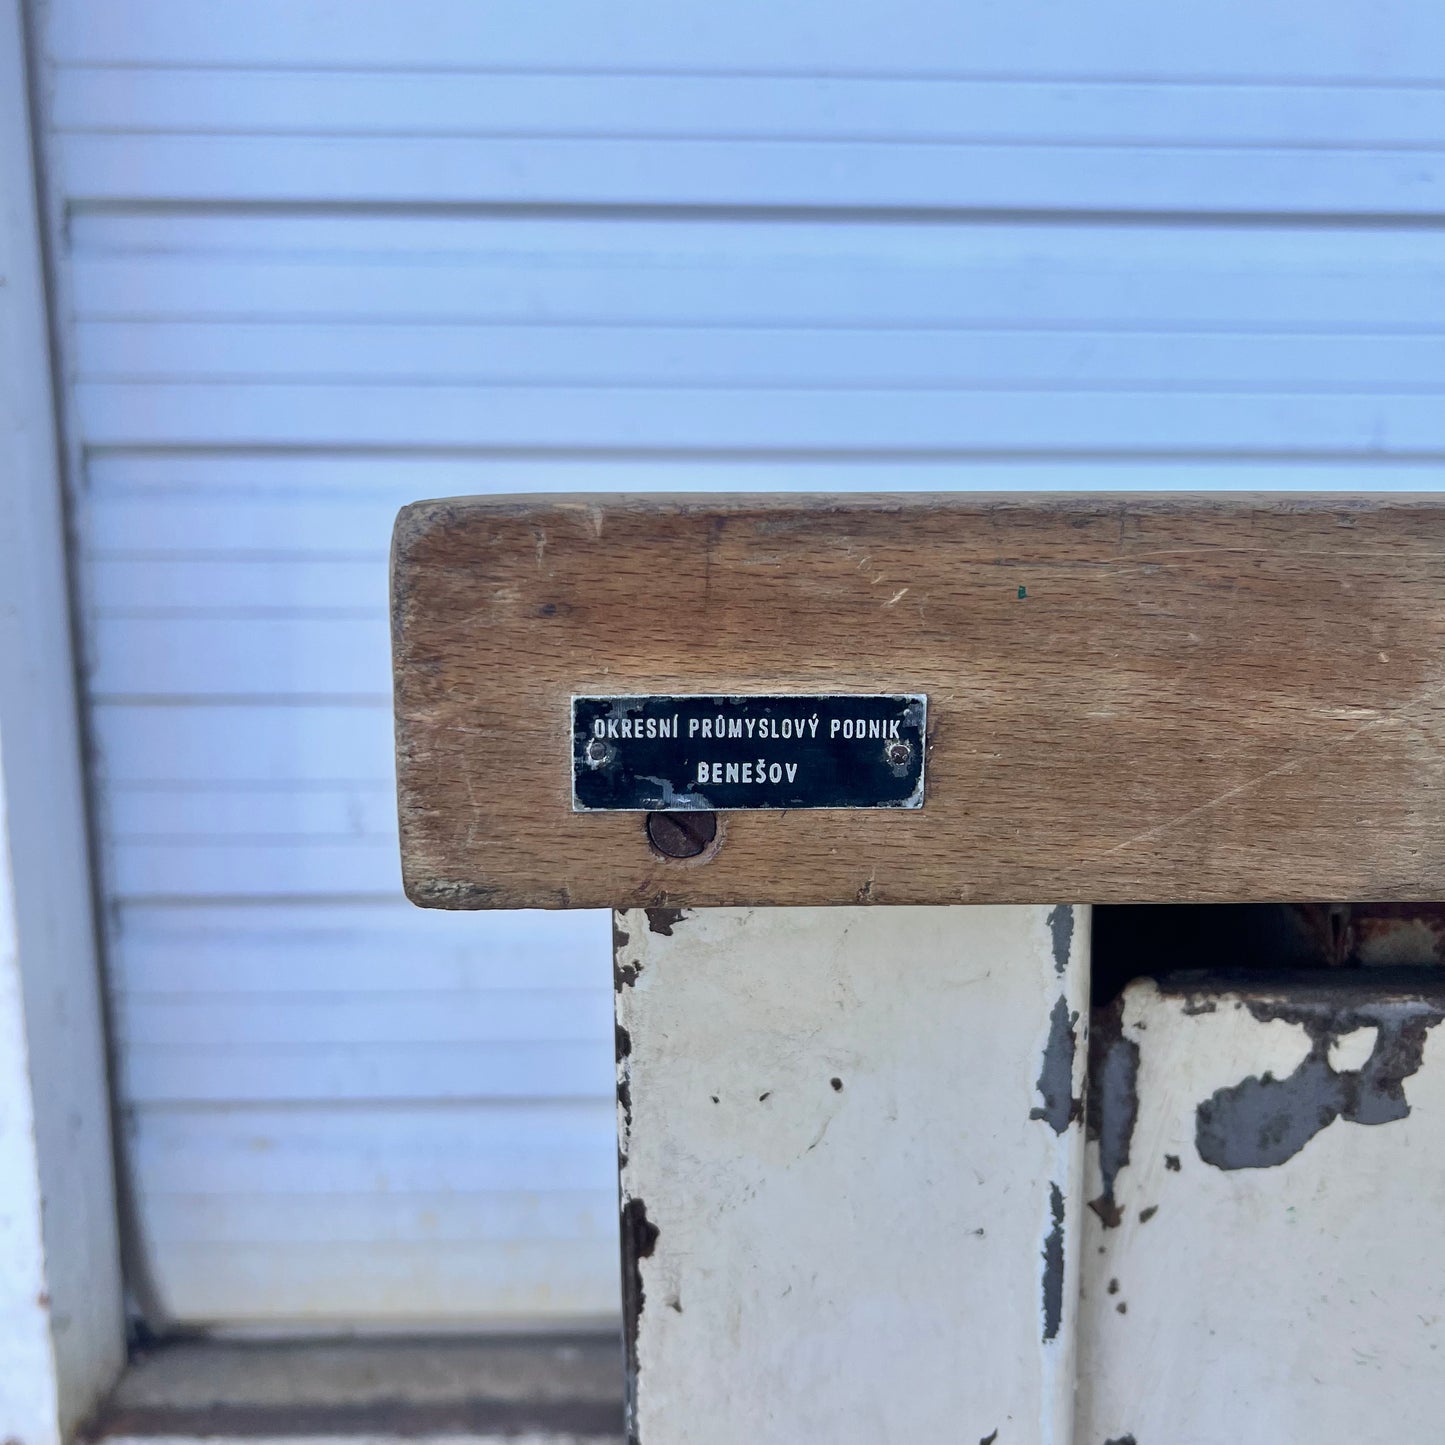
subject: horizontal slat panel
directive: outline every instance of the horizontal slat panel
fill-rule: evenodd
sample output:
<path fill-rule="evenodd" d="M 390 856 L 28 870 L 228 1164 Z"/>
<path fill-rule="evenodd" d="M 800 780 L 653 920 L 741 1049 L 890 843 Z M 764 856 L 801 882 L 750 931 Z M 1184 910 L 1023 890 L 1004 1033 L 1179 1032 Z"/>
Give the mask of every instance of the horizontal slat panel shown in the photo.
<path fill-rule="evenodd" d="M 211 838 L 202 847 L 194 837 L 165 842 L 133 841 L 118 842 L 110 849 L 107 883 L 121 897 L 183 898 L 187 897 L 268 898 L 318 894 L 337 897 L 391 895 L 399 888 L 400 874 L 394 838 L 374 835 L 337 841 L 316 838 L 284 839 L 260 838 L 243 842 Z"/>
<path fill-rule="evenodd" d="M 90 381 L 359 381 L 413 384 L 771 387 L 906 387 L 926 391 L 1006 386 L 1106 390 L 1206 389 L 1285 390 L 1445 389 L 1445 339 L 1419 334 L 1224 333 L 1015 330 L 837 329 L 535 326 L 507 327 L 391 324 L 90 322 L 76 328 L 78 377 Z"/>
<path fill-rule="evenodd" d="M 92 627 L 92 644 L 97 663 L 89 681 L 96 696 L 155 696 L 354 697 L 384 699 L 389 688 L 385 619 L 345 620 L 319 618 L 293 622 L 270 619 L 209 619 L 170 617 L 157 619 L 101 618 Z"/>
<path fill-rule="evenodd" d="M 130 1111 L 130 1156 L 135 1173 L 137 1218 L 154 1286 L 178 1318 L 323 1321 L 374 1318 L 403 1322 L 516 1314 L 559 1317 L 615 1312 L 616 1272 L 613 1105 L 602 1099 L 594 1103 L 373 1106 L 365 1108 L 141 1108 Z"/>
<path fill-rule="evenodd" d="M 690 389 L 343 386 L 120 384 L 86 383 L 75 387 L 76 406 L 87 436 L 98 445 L 157 446 L 256 445 L 543 448 L 860 451 L 1307 452 L 1431 453 L 1445 447 L 1445 415 L 1436 396 L 1271 393 L 1236 395 L 1168 390 L 1088 393 L 1038 389 L 940 392 Z"/>
<path fill-rule="evenodd" d="M 391 779 L 391 720 L 384 698 L 368 706 L 193 706 L 99 705 L 94 709 L 95 731 L 103 777 L 108 783 L 122 785 L 179 783 L 194 787 L 208 783 L 229 788 L 244 784 L 317 788 L 353 782 L 389 787 Z"/>
<path fill-rule="evenodd" d="M 400 506 L 424 493 L 440 495 L 466 493 L 468 480 L 492 485 L 471 490 L 562 492 L 619 489 L 641 492 L 673 492 L 686 489 L 853 492 L 879 489 L 989 491 L 1210 490 L 1225 486 L 1278 491 L 1418 491 L 1445 488 L 1445 462 L 1419 458 L 1279 459 L 1260 461 L 1139 458 L 1096 461 L 1062 458 L 1045 460 L 892 458 L 884 461 L 739 459 L 720 464 L 661 458 L 600 459 L 584 463 L 555 459 L 450 461 L 431 469 L 399 463 L 395 471 L 415 478 L 374 499 L 346 498 L 335 503 L 268 494 L 245 499 L 206 490 L 213 474 L 243 470 L 345 475 L 350 459 L 316 458 L 297 468 L 295 458 L 206 458 L 112 454 L 92 459 L 95 472 L 117 462 L 146 464 L 158 480 L 182 472 L 197 478 L 197 494 L 176 497 L 146 489 L 105 494 L 92 499 L 87 520 L 87 549 L 90 557 L 204 557 L 237 552 L 298 559 L 371 549 L 378 566 L 385 562 L 373 539 L 386 534 Z"/>
<path fill-rule="evenodd" d="M 306 994 L 333 991 L 408 997 L 433 992 L 508 990 L 521 983 L 538 988 L 610 990 L 609 920 L 605 914 L 498 913 L 485 921 L 424 912 L 391 900 L 367 905 L 324 903 L 176 907 L 121 903 L 111 947 L 111 976 L 117 990 L 150 995 L 231 996 L 244 1003 L 248 995 Z"/>
<path fill-rule="evenodd" d="M 245 560 L 172 561 L 162 564 L 152 559 L 130 561 L 96 559 L 88 571 L 89 600 L 94 610 L 109 616 L 170 613 L 199 615 L 271 616 L 297 615 L 366 618 L 386 611 L 385 565 L 379 556 L 366 560 L 313 560 L 305 563 Z"/>
<path fill-rule="evenodd" d="M 437 1193 L 576 1191 L 597 1187 L 599 1162 L 610 1172 L 615 1160 L 615 1105 L 610 1098 L 591 1101 L 428 1105 L 388 1104 L 365 1109 L 335 1107 L 175 1108 L 144 1107 L 133 1111 L 131 1150 L 157 1196 L 203 1196 L 264 1193 L 273 1197 L 329 1197 L 338 1191 L 431 1196 Z"/>
<path fill-rule="evenodd" d="M 168 1194 L 148 1197 L 146 1213 L 151 1233 L 173 1244 L 220 1247 L 307 1243 L 324 1247 L 349 1245 L 506 1243 L 511 1240 L 595 1240 L 604 1247 L 612 1246 L 616 1231 L 615 1188 L 523 1192 L 409 1193 L 266 1194 L 254 1189 L 233 1194 Z"/>
<path fill-rule="evenodd" d="M 247 134 L 636 136 L 640 138 L 791 139 L 1136 144 L 1377 147 L 1438 146 L 1445 127 L 1445 99 L 1438 90 L 1370 85 L 1208 84 L 886 76 L 542 73 L 413 71 L 120 68 L 65 65 L 57 70 L 51 112 L 57 130 Z"/>
<path fill-rule="evenodd" d="M 641 266 L 665 257 L 707 267 L 822 259 L 839 270 L 868 261 L 922 267 L 1058 258 L 1116 264 L 1124 254 L 1135 267 L 1170 263 L 1226 276 L 1241 257 L 1253 265 L 1370 269 L 1416 264 L 1438 271 L 1438 252 L 1427 229 L 1370 222 L 1170 223 L 1124 217 L 1083 221 L 1062 214 L 1028 222 L 983 217 L 951 223 L 861 213 L 844 218 L 785 215 L 759 218 L 682 215 L 668 211 L 641 215 L 503 212 L 481 214 L 424 209 L 337 211 L 333 209 L 102 208 L 76 210 L 70 229 L 75 262 L 132 257 L 229 263 L 254 255 L 334 269 L 346 266 L 400 264 L 418 286 L 435 267 L 529 265 L 548 272 L 603 257 L 610 271 L 630 257 Z"/>
<path fill-rule="evenodd" d="M 435 991 L 414 999 L 391 997 L 382 1004 L 373 998 L 353 996 L 342 988 L 314 995 L 256 993 L 246 1000 L 166 999 L 121 993 L 116 1026 L 124 1049 L 166 1048 L 179 1038 L 191 1046 L 215 1045 L 229 1049 L 283 1045 L 348 1045 L 360 1050 L 397 1045 L 477 1045 L 482 1051 L 497 1043 L 597 1043 L 608 1038 L 611 1026 L 611 999 L 596 989 L 563 990 L 520 987 L 475 995 L 465 990 Z"/>
<path fill-rule="evenodd" d="M 308 1243 L 239 1245 L 224 1249 L 166 1242 L 152 1278 L 176 1316 L 191 1323 L 270 1326 L 292 1322 L 314 1328 L 376 1322 L 392 1329 L 424 1329 L 429 1325 L 515 1323 L 528 1320 L 612 1320 L 618 1307 L 616 1241 L 520 1240 L 483 1245 L 369 1242 L 363 1246 L 323 1248 Z"/>
<path fill-rule="evenodd" d="M 424 0 L 405 6 L 373 0 L 336 7 L 319 0 L 220 0 L 201 9 L 180 0 L 110 0 L 103 8 L 68 0 L 51 15 L 47 38 L 52 55 L 67 62 L 438 68 L 474 66 L 662 70 L 793 70 L 807 74 L 855 70 L 878 72 L 1131 76 L 1249 76 L 1331 80 L 1361 74 L 1378 81 L 1441 77 L 1436 15 L 1428 0 L 1385 0 L 1369 7 L 1312 11 L 1307 25 L 1294 4 L 1222 0 L 1205 11 L 1147 12 L 1126 0 L 1108 0 L 1086 11 L 1063 11 L 1040 0 L 981 10 L 961 9 L 942 0 L 857 4 L 821 11 L 742 0 L 723 11 L 692 5 L 645 4 L 601 10 L 577 0 L 524 13 L 476 7 L 461 0 Z"/>
<path fill-rule="evenodd" d="M 1112 145 L 936 142 L 923 145 L 867 140 L 603 139 L 183 135 L 70 133 L 60 136 L 58 146 L 70 194 L 78 202 L 176 203 L 515 204 L 968 210 L 1326 213 L 1437 214 L 1445 203 L 1445 151 Z"/>
<path fill-rule="evenodd" d="M 420 1101 L 552 1098 L 596 1098 L 606 1093 L 614 1073 L 610 1037 L 604 1042 L 497 1042 L 482 1048 L 475 1045 L 433 1044 L 348 1046 L 319 1044 L 236 1046 L 174 1044 L 131 1048 L 120 1060 L 122 1092 L 133 1103 L 370 1102 L 389 1100 Z"/>
<path fill-rule="evenodd" d="M 90 558 L 215 558 L 222 555 L 268 558 L 366 558 L 382 566 L 396 511 L 419 496 L 624 490 L 641 492 L 712 491 L 1024 490 L 1067 491 L 1126 490 L 1431 490 L 1445 483 L 1440 462 L 1354 457 L 1347 461 L 1286 458 L 1264 462 L 1235 459 L 1045 459 L 805 458 L 587 457 L 397 456 L 140 452 L 98 453 L 89 460 L 92 488 L 82 545 Z"/>
<path fill-rule="evenodd" d="M 340 321 L 606 325 L 1049 329 L 1080 326 L 1096 330 L 1416 330 L 1427 333 L 1445 317 L 1445 283 L 1434 237 L 1386 232 L 1261 234 L 1245 230 L 1010 227 L 851 227 L 841 248 L 815 228 L 749 226 L 680 229 L 658 222 L 649 234 L 601 223 L 554 222 L 544 233 L 479 222 L 468 253 L 444 257 L 393 252 L 368 261 L 338 256 L 324 263 L 283 255 L 249 258 L 146 254 L 82 254 L 73 267 L 78 319 Z M 523 254 L 496 254 L 508 244 L 538 248 Z"/>
<path fill-rule="evenodd" d="M 393 839 L 396 825 L 393 788 L 388 781 L 328 788 L 307 778 L 303 789 L 269 782 L 234 790 L 179 786 L 156 788 L 110 787 L 106 811 L 109 837 L 121 843 L 139 841 L 181 843 L 222 840 L 267 843 L 298 840 Z"/>
<path fill-rule="evenodd" d="M 296 458 L 101 454 L 91 458 L 91 473 L 98 489 L 88 509 L 82 544 L 89 558 L 283 558 L 295 562 L 365 559 L 374 567 L 386 565 L 383 541 L 402 499 L 418 490 L 403 480 L 388 489 L 378 481 L 374 495 L 349 495 L 338 487 L 326 488 L 323 480 L 348 471 L 346 458 L 306 458 L 310 496 L 287 492 L 286 473 L 297 474 Z M 258 485 L 250 496 L 230 491 L 231 477 L 249 471 Z M 484 477 L 488 469 L 473 462 L 471 472 Z M 397 465 L 402 478 L 415 468 Z M 110 478 L 125 478 L 110 489 Z"/>

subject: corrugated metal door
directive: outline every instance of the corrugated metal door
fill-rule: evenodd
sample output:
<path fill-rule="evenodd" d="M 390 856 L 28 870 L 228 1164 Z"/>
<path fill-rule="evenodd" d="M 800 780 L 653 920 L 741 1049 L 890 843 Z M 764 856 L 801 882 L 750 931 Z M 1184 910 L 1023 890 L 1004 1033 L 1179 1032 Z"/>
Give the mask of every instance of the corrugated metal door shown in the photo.
<path fill-rule="evenodd" d="M 1050 5 L 562 5 L 507 9 L 453 1 L 55 0 L 41 26 L 70 415 L 128 1165 L 153 1311 L 181 1322 L 336 1325 L 608 1314 L 615 1308 L 613 1123 L 605 920 L 423 917 L 399 902 L 392 819 L 384 558 L 394 508 L 419 495 L 548 488 L 1441 485 L 1444 267 L 1428 217 L 1441 211 L 1441 48 L 1430 0 L 1324 8 L 1234 0 L 1195 11 L 1114 0 L 1082 10 Z"/>

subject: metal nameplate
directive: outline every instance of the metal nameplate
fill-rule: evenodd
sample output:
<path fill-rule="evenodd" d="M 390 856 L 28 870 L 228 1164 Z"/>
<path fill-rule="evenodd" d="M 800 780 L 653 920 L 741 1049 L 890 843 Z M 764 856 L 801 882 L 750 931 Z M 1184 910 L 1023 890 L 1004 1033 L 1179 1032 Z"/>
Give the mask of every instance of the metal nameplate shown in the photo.
<path fill-rule="evenodd" d="M 577 696 L 572 699 L 573 811 L 701 811 L 918 808 L 923 804 L 927 697 L 915 694 L 807 694 L 803 695 L 741 695 Z"/>

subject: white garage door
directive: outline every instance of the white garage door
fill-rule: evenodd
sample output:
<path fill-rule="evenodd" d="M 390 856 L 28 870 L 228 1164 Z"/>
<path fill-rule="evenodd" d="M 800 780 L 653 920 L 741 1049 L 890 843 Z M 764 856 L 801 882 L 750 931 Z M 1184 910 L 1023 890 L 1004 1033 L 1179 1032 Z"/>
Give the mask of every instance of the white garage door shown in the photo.
<path fill-rule="evenodd" d="M 1204 7 L 1013 0 L 1007 4 L 475 4 L 460 0 L 55 0 L 41 33 L 79 544 L 137 1290 L 158 1321 L 324 1327 L 611 1315 L 617 1292 L 610 1002 L 605 918 L 420 915 L 399 901 L 392 812 L 384 562 L 392 513 L 421 495 L 558 488 L 1441 486 L 1445 446 L 1445 262 L 1429 219 L 1442 213 L 1445 52 L 1435 0 L 1329 5 L 1230 0 Z"/>

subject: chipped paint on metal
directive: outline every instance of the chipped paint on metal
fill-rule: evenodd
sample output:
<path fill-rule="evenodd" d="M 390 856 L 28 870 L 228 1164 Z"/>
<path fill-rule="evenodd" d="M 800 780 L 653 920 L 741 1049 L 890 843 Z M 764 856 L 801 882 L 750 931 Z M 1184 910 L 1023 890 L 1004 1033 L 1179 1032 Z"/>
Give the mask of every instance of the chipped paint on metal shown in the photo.
<path fill-rule="evenodd" d="M 1067 1114 L 1081 1094 L 1088 949 L 1087 912 L 1077 913 L 1063 980 L 1056 971 L 1055 929 L 1046 908 L 700 909 L 667 934 L 652 931 L 642 911 L 626 917 L 628 982 L 616 994 L 627 1108 L 619 1107 L 623 1201 L 645 1199 L 651 1252 L 630 1251 L 635 1392 L 632 1426 L 647 1445 L 734 1445 L 738 1439 L 777 1439 L 781 1422 L 806 1420 L 808 1436 L 846 1445 L 949 1439 L 1069 1445 L 1073 1404 L 1083 1128 L 1021 1121 L 1035 1103 L 1041 1061 L 1056 1038 L 1050 1079 Z M 1062 993 L 1064 1029 L 1076 1034 L 1070 1071 L 1052 1017 Z"/>
<path fill-rule="evenodd" d="M 1081 1269 L 1077 1219 L 1083 1184 L 1082 1143 L 1088 1025 L 1090 910 L 1077 911 L 1082 927 L 1076 930 L 1076 909 L 1062 904 L 1044 915 L 1048 948 L 1060 992 L 1051 1005 L 1035 1090 L 1043 1105 L 1031 1109 L 1031 1118 L 1052 1130 L 1053 1162 L 1040 1250 L 1039 1308 L 1045 1407 L 1041 1415 L 1041 1445 L 1065 1445 L 1071 1438 L 1076 1354 L 1074 1326 Z"/>
<path fill-rule="evenodd" d="M 1042 1339 L 1046 1342 L 1057 1339 L 1063 1315 L 1065 1260 L 1064 1238 L 1065 1206 L 1063 1193 L 1057 1183 L 1051 1183 L 1049 1203 L 1051 1226 L 1045 1238 L 1042 1253 L 1044 1264 L 1042 1279 L 1043 1321 Z"/>
<path fill-rule="evenodd" d="M 1285 1078 L 1254 1074 L 1216 1091 L 1197 1106 L 1195 1141 L 1200 1159 L 1223 1170 L 1265 1168 L 1283 1164 L 1336 1119 L 1371 1126 L 1402 1120 L 1410 1111 L 1403 1083 L 1421 1068 L 1426 1033 L 1445 1016 L 1437 1004 L 1416 998 L 1347 1004 L 1328 995 L 1247 1002 L 1252 1015 L 1263 1022 L 1278 1020 L 1298 1025 L 1310 1042 L 1307 1055 Z M 1336 1064 L 1342 1039 L 1365 1028 L 1375 1031 L 1374 1045 L 1359 1068 L 1341 1068 Z"/>
<path fill-rule="evenodd" d="M 652 1257 L 660 1232 L 648 1218 L 643 1199 L 623 1197 L 620 1214 L 621 1282 L 626 1363 L 625 1380 L 625 1421 L 628 1445 L 642 1445 L 637 1420 L 638 1360 L 637 1344 L 646 1298 L 641 1262 Z"/>
<path fill-rule="evenodd" d="M 1089 1140 L 1097 1145 L 1100 1182 L 1099 1194 L 1088 1202 L 1090 1208 L 1107 1229 L 1117 1227 L 1122 1217 L 1114 1195 L 1119 1174 L 1130 1163 L 1132 1139 L 1138 1113 L 1139 1044 L 1123 1031 L 1123 997 L 1093 1011 L 1090 1031 L 1087 1130 Z"/>
<path fill-rule="evenodd" d="M 1045 1121 L 1057 1134 L 1062 1134 L 1071 1122 L 1075 1122 L 1082 1116 L 1083 1100 L 1075 1091 L 1075 1077 L 1078 1011 L 1070 1009 L 1068 999 L 1060 994 L 1051 1011 L 1048 1041 L 1044 1049 L 1036 1090 L 1043 1102 L 1030 1110 L 1030 1119 Z"/>
<path fill-rule="evenodd" d="M 1441 1351 L 1445 1349 L 1445 1237 L 1439 1226 L 1438 1201 L 1445 1196 L 1445 1028 L 1445 980 L 1420 970 L 1351 968 L 1304 975 L 1130 984 L 1118 1009 L 1117 1034 L 1138 1048 L 1128 1168 L 1116 1169 L 1111 1194 L 1117 1228 L 1090 1210 L 1085 1220 L 1075 1437 L 1078 1441 L 1192 1441 L 1263 1439 L 1333 1445 L 1378 1439 L 1423 1440 L 1437 1437 Z M 1090 1101 L 1103 1115 L 1085 1161 L 1090 1193 L 1102 1192 L 1102 1138 L 1125 1132 L 1104 1099 Z M 1154 1387 L 1140 1390 L 1139 1360 L 1161 1362 Z M 1112 1279 L 1127 1287 L 1127 1311 L 1108 1289 Z M 1206 1139 L 1198 1148 L 1202 1102 Z"/>
<path fill-rule="evenodd" d="M 1070 905 L 1058 905 L 1051 910 L 1048 916 L 1055 970 L 1056 974 L 1062 977 L 1067 969 L 1074 929 L 1074 908 Z"/>
<path fill-rule="evenodd" d="M 652 907 L 644 910 L 649 932 L 671 937 L 674 928 L 687 916 L 685 910 L 679 908 L 661 907 Z"/>
<path fill-rule="evenodd" d="M 614 912 L 612 924 L 613 946 L 613 973 L 614 991 L 619 992 L 624 988 L 633 986 L 641 966 L 635 951 L 630 949 L 631 935 L 625 926 L 626 914 Z"/>

